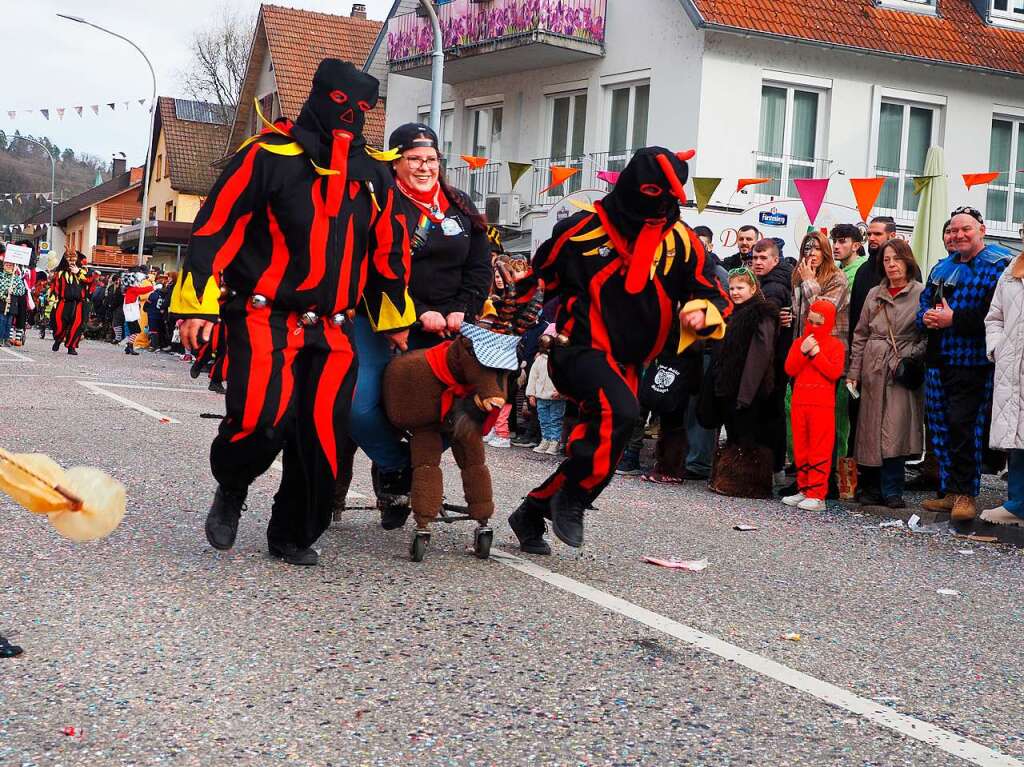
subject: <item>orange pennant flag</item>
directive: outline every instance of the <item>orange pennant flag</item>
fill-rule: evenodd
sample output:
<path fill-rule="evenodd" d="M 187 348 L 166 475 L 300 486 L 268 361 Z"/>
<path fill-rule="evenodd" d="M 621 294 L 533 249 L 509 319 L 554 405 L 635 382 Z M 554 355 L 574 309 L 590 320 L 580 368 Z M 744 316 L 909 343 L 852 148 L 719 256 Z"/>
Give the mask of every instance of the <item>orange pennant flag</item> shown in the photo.
<path fill-rule="evenodd" d="M 747 186 L 756 185 L 769 182 L 773 180 L 772 178 L 740 178 L 737 184 L 736 191 L 738 192 L 747 187 Z"/>
<path fill-rule="evenodd" d="M 561 185 L 569 178 L 579 172 L 579 168 L 559 166 L 550 166 L 550 170 L 552 182 L 549 186 L 542 190 L 539 194 L 545 194 L 551 190 Z"/>
<path fill-rule="evenodd" d="M 488 158 L 469 155 L 461 155 L 461 157 L 469 166 L 472 170 L 476 170 L 482 168 L 488 164 L 489 160 Z"/>
<path fill-rule="evenodd" d="M 995 180 L 1000 176 L 1000 172 L 985 172 L 983 173 L 975 173 L 963 174 L 963 179 L 968 190 L 974 186 L 988 184 Z"/>
<path fill-rule="evenodd" d="M 862 220 L 867 221 L 887 179 L 886 177 L 876 177 L 874 178 L 862 178 L 850 179 L 850 184 L 853 191 Z"/>

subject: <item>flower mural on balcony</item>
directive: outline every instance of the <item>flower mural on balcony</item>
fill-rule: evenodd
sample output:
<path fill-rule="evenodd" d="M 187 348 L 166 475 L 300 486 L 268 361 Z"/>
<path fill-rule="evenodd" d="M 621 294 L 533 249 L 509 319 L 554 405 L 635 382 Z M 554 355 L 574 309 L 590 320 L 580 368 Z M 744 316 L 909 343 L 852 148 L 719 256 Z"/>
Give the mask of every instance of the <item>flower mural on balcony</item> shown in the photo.
<path fill-rule="evenodd" d="M 466 0 L 455 0 L 437 7 L 444 49 L 469 46 L 540 32 L 596 43 L 603 43 L 605 34 L 605 0 L 493 0 L 483 3 Z M 433 36 L 429 20 L 413 12 L 393 18 L 389 26 L 388 49 L 390 62 L 428 54 L 433 48 Z"/>

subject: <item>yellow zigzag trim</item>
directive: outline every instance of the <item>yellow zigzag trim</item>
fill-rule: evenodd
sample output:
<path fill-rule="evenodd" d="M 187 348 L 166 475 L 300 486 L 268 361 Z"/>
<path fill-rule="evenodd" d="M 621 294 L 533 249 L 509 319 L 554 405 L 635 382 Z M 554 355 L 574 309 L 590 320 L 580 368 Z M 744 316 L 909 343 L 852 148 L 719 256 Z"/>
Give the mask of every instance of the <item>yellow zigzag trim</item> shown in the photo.
<path fill-rule="evenodd" d="M 699 335 L 693 330 L 680 324 L 680 338 L 677 353 L 681 353 L 693 343 L 698 340 L 717 340 L 724 337 L 726 330 L 726 325 L 717 307 L 709 301 L 702 299 L 690 300 L 683 308 L 681 313 L 684 314 L 700 310 L 705 311 L 705 328 L 715 328 L 712 333 Z"/>
<path fill-rule="evenodd" d="M 279 144 L 259 143 L 260 148 L 275 154 L 287 156 L 296 156 L 304 153 L 303 147 L 295 141 L 288 144 Z"/>
<path fill-rule="evenodd" d="M 596 210 L 593 204 L 584 200 L 569 199 L 569 203 L 575 207 L 584 211 L 592 213 L 596 213 Z"/>
<path fill-rule="evenodd" d="M 386 151 L 382 150 L 376 150 L 366 145 L 365 150 L 368 155 L 374 159 L 383 162 L 392 162 L 400 159 L 401 155 L 400 151 L 397 149 L 391 149 Z"/>
<path fill-rule="evenodd" d="M 412 300 L 407 291 L 405 291 L 404 299 L 405 307 L 404 313 L 400 313 L 390 298 L 386 293 L 382 293 L 379 315 L 375 321 L 371 312 L 367 312 L 374 332 L 382 332 L 406 328 L 415 323 L 417 318 Z"/>
<path fill-rule="evenodd" d="M 599 226 L 586 233 L 574 236 L 570 240 L 574 242 L 584 242 L 594 240 L 603 237 L 607 238 L 607 234 L 603 227 L 604 226 Z"/>

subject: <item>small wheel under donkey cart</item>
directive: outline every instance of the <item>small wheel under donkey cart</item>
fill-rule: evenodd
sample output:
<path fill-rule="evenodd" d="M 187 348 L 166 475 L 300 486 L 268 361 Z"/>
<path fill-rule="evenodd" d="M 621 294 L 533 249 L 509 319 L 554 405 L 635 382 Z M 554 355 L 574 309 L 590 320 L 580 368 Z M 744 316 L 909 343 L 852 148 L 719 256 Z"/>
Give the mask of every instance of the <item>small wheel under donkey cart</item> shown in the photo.
<path fill-rule="evenodd" d="M 493 529 L 485 524 L 482 524 L 474 530 L 474 553 L 477 558 L 482 559 L 488 559 L 490 554 L 491 547 L 493 540 Z"/>
<path fill-rule="evenodd" d="M 474 555 L 480 559 L 488 559 L 493 541 L 493 529 L 484 522 L 478 522 L 478 526 L 474 531 Z M 413 562 L 422 562 L 429 544 L 431 535 L 429 529 L 416 529 L 410 545 L 410 556 Z M 444 503 L 435 521 L 448 524 L 473 519 L 468 515 L 466 507 L 448 503 Z"/>
<path fill-rule="evenodd" d="M 431 534 L 429 530 L 423 530 L 417 529 L 412 539 L 410 549 L 410 557 L 413 562 L 421 562 L 424 558 L 431 539 Z"/>

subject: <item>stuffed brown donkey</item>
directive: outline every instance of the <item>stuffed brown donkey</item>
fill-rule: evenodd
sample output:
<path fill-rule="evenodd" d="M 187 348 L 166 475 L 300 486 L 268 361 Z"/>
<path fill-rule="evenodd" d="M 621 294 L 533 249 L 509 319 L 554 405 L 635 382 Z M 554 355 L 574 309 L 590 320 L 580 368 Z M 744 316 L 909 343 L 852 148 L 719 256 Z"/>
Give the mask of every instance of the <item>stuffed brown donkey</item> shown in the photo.
<path fill-rule="evenodd" d="M 490 413 L 496 415 L 505 402 L 505 371 L 484 366 L 474 353 L 473 342 L 464 335 L 427 350 L 418 350 L 396 357 L 386 368 L 383 381 L 383 400 L 389 420 L 398 428 L 409 432 L 413 472 L 410 502 L 419 535 L 428 530 L 443 506 L 443 478 L 440 462 L 443 451 L 443 435 L 449 439 L 454 457 L 461 470 L 467 515 L 483 527 L 494 512 L 491 479 L 486 464 L 480 427 Z"/>

